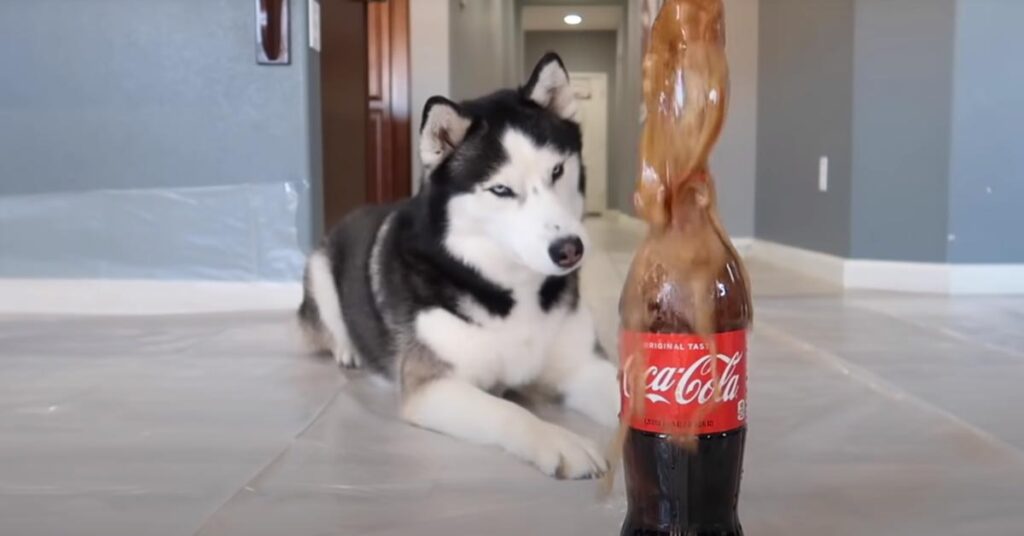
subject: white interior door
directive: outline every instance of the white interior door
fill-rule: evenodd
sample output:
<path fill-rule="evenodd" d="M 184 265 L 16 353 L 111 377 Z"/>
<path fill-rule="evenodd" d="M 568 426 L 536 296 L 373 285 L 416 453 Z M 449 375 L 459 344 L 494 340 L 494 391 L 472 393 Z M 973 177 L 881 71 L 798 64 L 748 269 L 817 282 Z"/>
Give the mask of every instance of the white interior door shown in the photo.
<path fill-rule="evenodd" d="M 585 205 L 587 213 L 600 213 L 607 209 L 607 186 L 608 182 L 607 171 L 608 164 L 607 125 L 608 99 L 607 94 L 607 75 L 603 73 L 572 72 L 570 78 L 577 102 L 583 138 L 583 162 L 586 168 L 587 186 Z"/>

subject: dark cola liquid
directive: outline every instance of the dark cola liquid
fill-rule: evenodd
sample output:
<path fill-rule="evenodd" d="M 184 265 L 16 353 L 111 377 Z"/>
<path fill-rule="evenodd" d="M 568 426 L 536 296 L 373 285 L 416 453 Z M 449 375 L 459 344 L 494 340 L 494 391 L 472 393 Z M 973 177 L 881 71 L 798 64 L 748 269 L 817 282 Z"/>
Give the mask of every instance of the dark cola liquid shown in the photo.
<path fill-rule="evenodd" d="M 743 534 L 737 512 L 746 429 L 742 428 L 725 433 L 699 437 L 695 451 L 677 444 L 664 435 L 630 429 L 624 447 L 625 476 L 629 508 L 621 532 L 621 536 L 738 536 Z"/>

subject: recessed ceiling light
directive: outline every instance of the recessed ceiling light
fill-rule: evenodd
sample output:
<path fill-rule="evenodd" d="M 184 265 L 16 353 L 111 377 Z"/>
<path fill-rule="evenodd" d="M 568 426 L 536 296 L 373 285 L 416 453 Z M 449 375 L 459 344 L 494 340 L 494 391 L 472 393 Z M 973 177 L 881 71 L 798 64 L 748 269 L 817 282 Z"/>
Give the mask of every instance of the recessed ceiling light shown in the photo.
<path fill-rule="evenodd" d="M 577 25 L 581 24 L 583 20 L 581 16 L 577 14 L 567 14 L 563 19 L 564 23 L 568 25 Z"/>

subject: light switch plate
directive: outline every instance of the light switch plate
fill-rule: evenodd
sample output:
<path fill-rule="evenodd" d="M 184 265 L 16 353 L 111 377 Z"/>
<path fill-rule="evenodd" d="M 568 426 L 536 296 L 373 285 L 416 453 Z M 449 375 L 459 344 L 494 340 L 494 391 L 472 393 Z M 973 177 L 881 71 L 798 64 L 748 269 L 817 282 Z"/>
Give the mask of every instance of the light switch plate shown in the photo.
<path fill-rule="evenodd" d="M 827 192 L 828 188 L 829 160 L 827 156 L 821 156 L 819 160 L 818 185 L 819 192 Z"/>

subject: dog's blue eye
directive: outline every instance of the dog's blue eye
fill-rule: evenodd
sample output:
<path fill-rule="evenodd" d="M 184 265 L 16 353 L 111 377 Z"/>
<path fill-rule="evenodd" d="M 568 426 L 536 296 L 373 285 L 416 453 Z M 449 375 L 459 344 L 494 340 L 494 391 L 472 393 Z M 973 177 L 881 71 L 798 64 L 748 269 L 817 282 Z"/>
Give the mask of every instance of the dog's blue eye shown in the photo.
<path fill-rule="evenodd" d="M 515 197 L 515 192 L 508 187 L 504 185 L 494 185 L 486 190 L 499 197 L 507 198 L 511 197 Z"/>
<path fill-rule="evenodd" d="M 563 174 L 564 170 L 563 164 L 560 163 L 553 168 L 552 173 L 552 181 L 554 182 L 558 180 Z"/>

